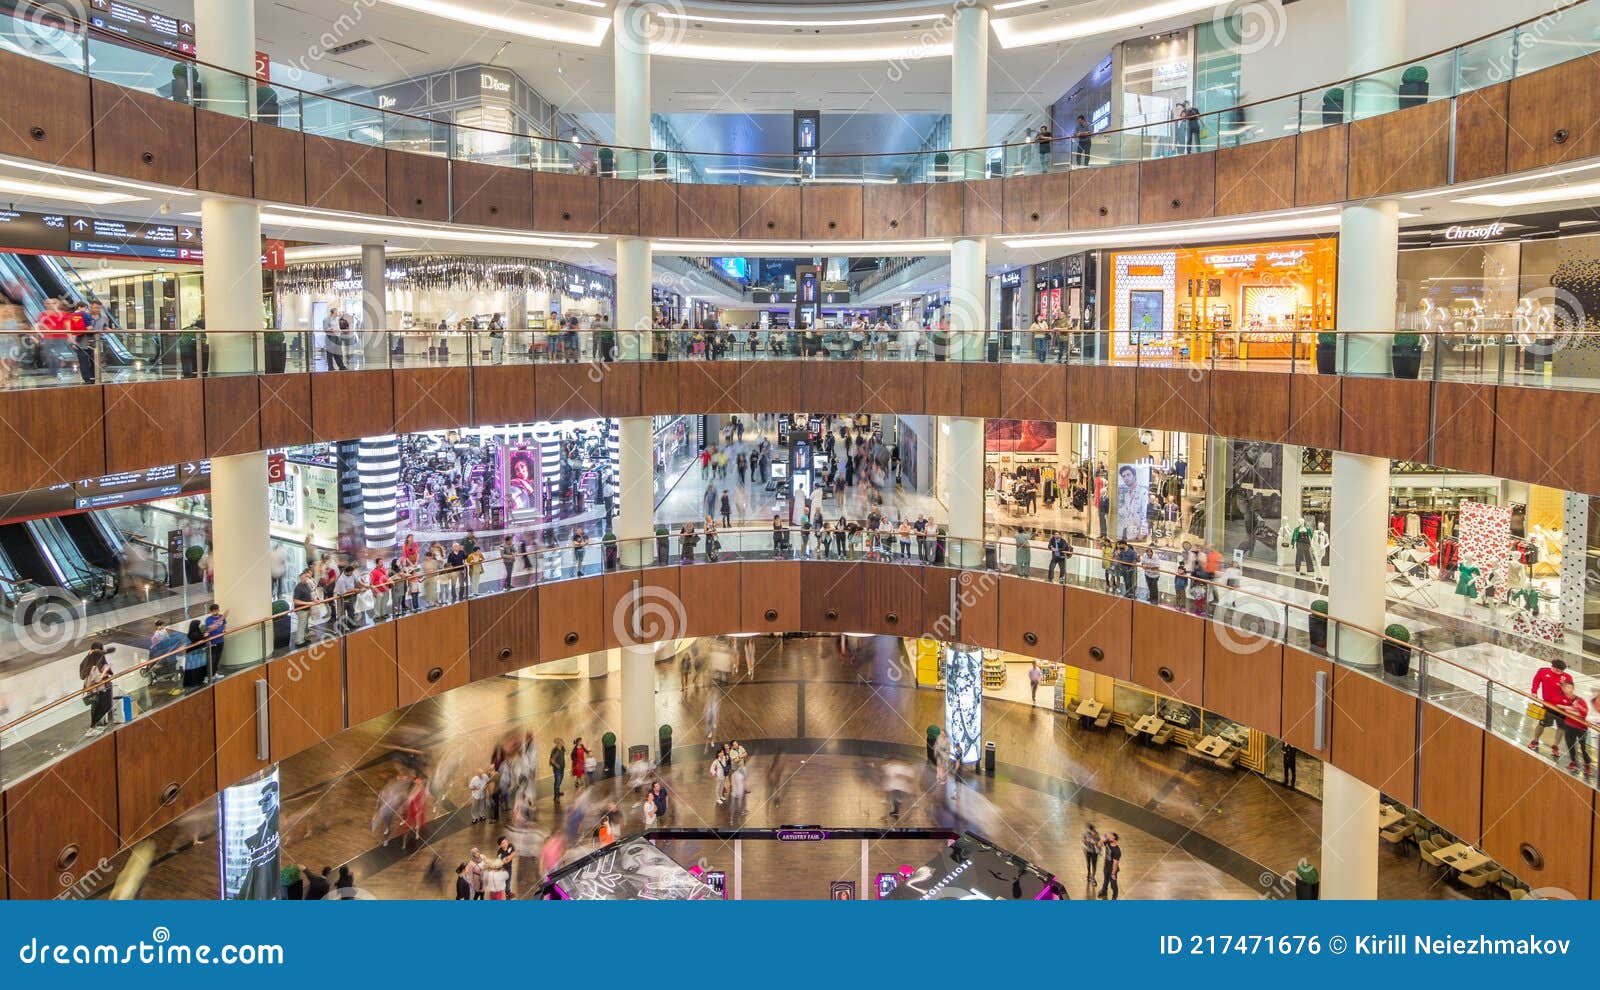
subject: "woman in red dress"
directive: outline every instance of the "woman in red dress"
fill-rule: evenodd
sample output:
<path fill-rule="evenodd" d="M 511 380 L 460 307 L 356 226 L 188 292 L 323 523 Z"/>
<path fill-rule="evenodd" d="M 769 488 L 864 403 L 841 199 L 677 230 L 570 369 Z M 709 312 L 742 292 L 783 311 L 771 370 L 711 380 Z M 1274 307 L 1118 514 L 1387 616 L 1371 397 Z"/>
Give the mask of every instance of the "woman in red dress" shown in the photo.
<path fill-rule="evenodd" d="M 420 832 L 427 822 L 427 802 L 428 796 L 427 779 L 420 774 L 413 778 L 412 785 L 404 810 L 404 821 L 407 834 L 402 841 L 402 848 L 420 848 L 421 840 Z"/>
<path fill-rule="evenodd" d="M 575 789 L 581 788 L 585 782 L 586 765 L 588 752 L 582 743 L 581 738 L 576 738 L 574 742 L 571 754 L 571 769 L 573 777 L 573 785 Z"/>

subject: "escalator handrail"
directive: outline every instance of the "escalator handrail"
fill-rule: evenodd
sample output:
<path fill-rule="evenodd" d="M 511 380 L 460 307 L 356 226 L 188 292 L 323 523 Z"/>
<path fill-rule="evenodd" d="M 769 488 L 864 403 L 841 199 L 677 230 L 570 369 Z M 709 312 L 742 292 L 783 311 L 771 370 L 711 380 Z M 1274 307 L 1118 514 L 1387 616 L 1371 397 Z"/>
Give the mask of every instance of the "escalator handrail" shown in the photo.
<path fill-rule="evenodd" d="M 78 557 L 77 561 L 67 559 L 57 551 L 61 549 L 58 545 L 48 548 L 55 551 L 48 555 L 48 560 L 53 561 L 63 570 L 57 575 L 70 584 L 74 583 L 85 588 L 96 582 L 102 581 L 110 575 L 109 571 L 91 563 L 82 554 L 82 549 L 73 545 Z M 28 520 L 29 533 L 35 532 L 32 527 L 35 522 L 41 524 L 41 531 L 52 531 L 51 523 L 55 523 L 67 541 L 71 542 L 71 536 L 56 519 Z M 64 572 L 69 568 L 72 572 L 70 576 Z"/>

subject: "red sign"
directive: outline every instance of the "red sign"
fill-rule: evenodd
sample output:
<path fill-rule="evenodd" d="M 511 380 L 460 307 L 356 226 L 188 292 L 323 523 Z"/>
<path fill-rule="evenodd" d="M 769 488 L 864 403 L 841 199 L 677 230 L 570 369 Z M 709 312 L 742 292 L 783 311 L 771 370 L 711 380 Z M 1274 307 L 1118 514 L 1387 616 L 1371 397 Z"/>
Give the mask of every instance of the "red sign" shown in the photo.
<path fill-rule="evenodd" d="M 279 483 L 285 481 L 287 476 L 286 465 L 286 454 L 280 453 L 269 453 L 267 460 L 267 479 L 269 483 Z"/>
<path fill-rule="evenodd" d="M 275 239 L 265 239 L 262 260 L 262 267 L 268 270 L 286 270 L 286 249 L 284 241 Z"/>
<path fill-rule="evenodd" d="M 258 80 L 262 82 L 270 82 L 270 58 L 268 54 L 260 51 L 256 51 L 255 56 L 255 75 Z"/>

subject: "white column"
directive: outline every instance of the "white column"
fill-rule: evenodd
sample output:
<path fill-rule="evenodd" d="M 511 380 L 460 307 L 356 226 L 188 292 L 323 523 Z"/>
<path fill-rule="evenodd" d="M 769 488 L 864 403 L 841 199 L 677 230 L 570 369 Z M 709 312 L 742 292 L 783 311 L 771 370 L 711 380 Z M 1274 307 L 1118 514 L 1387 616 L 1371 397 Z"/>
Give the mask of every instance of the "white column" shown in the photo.
<path fill-rule="evenodd" d="M 1582 493 L 1567 492 L 1564 496 L 1564 515 L 1558 620 L 1569 630 L 1581 635 L 1584 628 L 1588 570 L 1587 553 L 1589 530 L 1588 521 L 1590 496 Z"/>
<path fill-rule="evenodd" d="M 618 237 L 616 275 L 617 297 L 616 326 L 620 360 L 637 360 L 650 358 L 649 334 L 652 324 L 651 282 L 652 256 L 649 240 L 637 237 Z"/>
<path fill-rule="evenodd" d="M 614 112 L 617 174 L 628 179 L 650 172 L 649 148 L 651 141 L 651 62 L 648 42 L 653 35 L 650 5 L 631 0 L 621 0 L 613 11 Z M 651 322 L 651 254 L 648 239 L 636 237 L 617 237 L 617 294 L 616 327 L 621 360 L 635 360 L 648 354 L 648 332 Z"/>
<path fill-rule="evenodd" d="M 253 108 L 254 79 L 256 45 L 254 32 L 255 16 L 255 0 L 194 0 L 195 44 L 201 58 L 210 65 L 197 67 L 204 109 L 236 116 L 248 116 Z"/>
<path fill-rule="evenodd" d="M 361 318 L 363 330 L 361 336 L 362 368 L 383 368 L 388 366 L 388 347 L 386 301 L 386 246 L 382 242 L 361 245 L 361 277 L 362 281 Z M 471 342 L 463 342 L 470 352 Z M 457 347 L 452 341 L 452 351 Z"/>
<path fill-rule="evenodd" d="M 1405 58 L 1404 41 L 1406 18 L 1406 0 L 1346 0 L 1346 62 L 1348 76 L 1361 76 L 1400 62 Z M 1360 79 L 1350 97 L 1355 119 L 1395 110 L 1400 68 L 1379 78 Z"/>
<path fill-rule="evenodd" d="M 619 420 L 619 485 L 617 511 L 614 529 L 618 539 L 621 565 L 625 568 L 637 568 L 649 563 L 653 555 L 653 519 L 654 497 L 653 462 L 653 425 L 651 417 L 629 417 Z"/>
<path fill-rule="evenodd" d="M 625 769 L 629 747 L 636 745 L 648 745 L 652 760 L 658 759 L 655 704 L 656 677 L 654 645 L 625 645 L 621 651 L 622 730 L 619 734 L 620 741 L 619 758 Z"/>
<path fill-rule="evenodd" d="M 979 361 L 984 359 L 984 342 L 987 336 L 987 280 L 986 276 L 987 242 L 981 239 L 959 239 L 953 242 L 951 257 L 951 311 L 949 353 L 952 360 Z"/>
<path fill-rule="evenodd" d="M 1389 496 L 1389 461 L 1383 458 L 1337 452 L 1333 453 L 1329 580 L 1329 616 L 1339 625 L 1330 628 L 1329 643 L 1340 661 L 1356 667 L 1377 668 L 1380 661 L 1379 643 L 1372 636 L 1341 625 L 1346 622 L 1366 630 L 1381 632 L 1384 628 L 1386 596 L 1385 578 Z"/>
<path fill-rule="evenodd" d="M 1378 815 L 1379 791 L 1327 762 L 1323 767 L 1321 866 L 1321 900 L 1374 900 L 1377 896 L 1378 864 Z"/>
<path fill-rule="evenodd" d="M 951 141 L 954 150 L 980 149 L 987 143 L 989 11 L 985 6 L 975 5 L 958 6 L 954 13 L 954 31 L 952 61 Z M 959 164 L 966 178 L 977 178 L 983 176 L 984 156 L 981 150 L 973 155 L 956 157 L 953 167 Z"/>
<path fill-rule="evenodd" d="M 946 432 L 945 457 L 942 469 L 947 487 L 949 518 L 947 549 L 947 563 L 953 566 L 980 567 L 983 561 L 982 549 L 985 532 L 985 507 L 983 482 L 984 460 L 984 420 L 972 417 L 948 417 L 941 420 L 941 429 Z"/>
<path fill-rule="evenodd" d="M 1339 247 L 1336 324 L 1343 349 L 1337 368 L 1339 372 L 1366 375 L 1387 375 L 1390 371 L 1390 344 L 1396 321 L 1399 209 L 1395 201 L 1370 201 L 1342 208 Z"/>

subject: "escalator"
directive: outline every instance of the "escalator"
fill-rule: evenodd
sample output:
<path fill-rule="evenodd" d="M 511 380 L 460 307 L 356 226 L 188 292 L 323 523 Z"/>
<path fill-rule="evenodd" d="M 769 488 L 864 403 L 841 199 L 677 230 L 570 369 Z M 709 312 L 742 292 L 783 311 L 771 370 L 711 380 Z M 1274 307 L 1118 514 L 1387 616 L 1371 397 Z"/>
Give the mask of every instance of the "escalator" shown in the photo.
<path fill-rule="evenodd" d="M 114 572 L 120 568 L 121 546 L 120 531 L 115 536 L 108 532 L 99 512 L 87 512 L 61 516 L 58 520 L 83 558 L 96 568 Z"/>
<path fill-rule="evenodd" d="M 31 581 L 35 586 L 44 587 L 54 586 L 58 583 L 51 570 L 35 546 L 25 523 L 0 524 L 0 549 L 11 567 L 11 574 L 16 578 Z"/>
<path fill-rule="evenodd" d="M 99 567 L 90 562 L 68 533 L 60 518 L 33 519 L 24 524 L 36 548 L 56 580 L 55 584 L 70 591 L 84 601 L 98 601 L 111 596 L 115 590 L 115 571 Z"/>
<path fill-rule="evenodd" d="M 35 322 L 44 311 L 44 301 L 48 298 L 63 298 L 74 303 L 100 301 L 67 259 L 44 255 L 0 253 L 0 281 L 5 287 L 5 294 L 22 307 L 29 323 Z M 116 332 L 107 332 L 101 336 L 101 362 L 109 366 L 122 367 L 132 363 L 134 357 Z M 111 327 L 117 327 L 116 319 L 106 307 Z"/>

